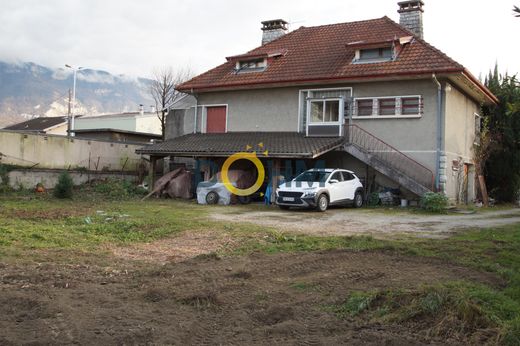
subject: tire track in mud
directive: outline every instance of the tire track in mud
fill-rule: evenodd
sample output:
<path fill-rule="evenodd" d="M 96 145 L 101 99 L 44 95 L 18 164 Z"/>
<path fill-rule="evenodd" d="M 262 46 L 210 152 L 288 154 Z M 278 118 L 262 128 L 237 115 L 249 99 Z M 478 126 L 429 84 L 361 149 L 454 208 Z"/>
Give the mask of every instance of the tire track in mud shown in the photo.
<path fill-rule="evenodd" d="M 324 309 L 326 305 L 343 301 L 351 290 L 372 290 L 376 288 L 412 288 L 444 281 L 466 279 L 486 283 L 500 282 L 494 275 L 430 259 L 396 256 L 380 252 L 322 251 L 313 253 L 255 254 L 250 256 L 227 258 L 196 258 L 184 262 L 145 266 L 115 263 L 109 268 L 50 265 L 38 266 L 24 265 L 0 266 L 0 330 L 7 331 L 0 340 L 4 344 L 44 342 L 55 344 L 86 343 L 99 344 L 188 344 L 210 345 L 219 344 L 292 344 L 305 345 L 398 343 L 413 344 L 443 342 L 439 339 L 426 337 L 421 326 L 374 325 L 366 321 L 351 319 L 341 319 Z M 38 330 L 39 335 L 31 334 L 30 330 Z M 32 317 L 19 319 L 18 314 Z M 23 290 L 19 287 L 27 284 L 31 285 Z M 70 282 L 69 286 L 57 283 Z"/>

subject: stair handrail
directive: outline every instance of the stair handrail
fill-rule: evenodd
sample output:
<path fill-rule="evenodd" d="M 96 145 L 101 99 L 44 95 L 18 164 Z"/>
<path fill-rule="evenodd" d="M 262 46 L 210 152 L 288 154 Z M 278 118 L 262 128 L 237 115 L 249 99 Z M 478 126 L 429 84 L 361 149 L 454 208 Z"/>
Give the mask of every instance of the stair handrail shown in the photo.
<path fill-rule="evenodd" d="M 375 154 L 377 158 L 385 163 L 390 165 L 396 170 L 406 175 L 411 177 L 422 185 L 434 191 L 434 174 L 432 170 L 394 147 L 356 124 L 345 124 L 345 129 L 344 133 L 347 144 L 353 144 L 365 150 L 374 155 Z M 388 159 L 385 159 L 381 153 L 384 152 L 390 152 L 398 155 L 411 165 L 410 170 L 404 169 L 402 167 L 408 167 L 401 164 L 397 164 Z M 360 137 L 361 134 L 368 138 L 376 143 L 373 148 L 367 147 L 367 138 L 355 140 L 354 136 Z M 380 149 L 385 149 L 385 147 L 389 150 L 384 151 Z M 357 130 L 360 134 L 354 132 Z"/>

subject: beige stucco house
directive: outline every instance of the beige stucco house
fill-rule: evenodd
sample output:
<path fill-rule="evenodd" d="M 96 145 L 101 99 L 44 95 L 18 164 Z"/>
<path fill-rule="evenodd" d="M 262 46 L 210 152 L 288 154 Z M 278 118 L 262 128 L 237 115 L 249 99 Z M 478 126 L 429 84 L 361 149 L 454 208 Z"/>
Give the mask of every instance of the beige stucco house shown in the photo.
<path fill-rule="evenodd" d="M 405 196 L 418 196 L 428 191 L 441 191 L 456 201 L 472 201 L 475 197 L 474 171 L 472 147 L 478 142 L 481 104 L 497 103 L 497 98 L 464 67 L 424 40 L 422 20 L 424 3 L 420 1 L 404 1 L 399 3 L 400 25 L 387 17 L 363 21 L 301 28 L 288 32 L 285 20 L 263 21 L 262 45 L 242 55 L 227 57 L 227 62 L 182 84 L 178 89 L 193 96 L 195 102 L 181 111 L 175 109 L 170 114 L 183 130 L 162 143 L 142 149 L 137 152 L 151 155 L 152 160 L 163 157 L 186 157 L 212 159 L 218 168 L 227 156 L 241 149 L 261 143 L 270 152 L 267 159 L 284 176 L 298 169 L 298 160 L 303 160 L 308 169 L 319 160 L 327 166 L 352 169 L 361 177 L 368 192 L 385 187 L 399 187 Z"/>

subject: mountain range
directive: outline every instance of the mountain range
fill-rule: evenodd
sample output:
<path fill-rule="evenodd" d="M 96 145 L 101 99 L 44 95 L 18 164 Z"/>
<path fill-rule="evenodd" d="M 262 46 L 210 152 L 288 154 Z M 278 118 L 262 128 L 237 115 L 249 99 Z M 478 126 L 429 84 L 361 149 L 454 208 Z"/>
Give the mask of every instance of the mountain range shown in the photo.
<path fill-rule="evenodd" d="M 41 116 L 61 116 L 66 115 L 68 110 L 69 92 L 73 84 L 73 75 L 71 70 L 63 68 L 53 69 L 29 62 L 23 63 L 13 63 L 0 62 L 0 128 L 14 123 Z M 150 79 L 111 74 L 105 71 L 89 69 L 84 69 L 77 72 L 76 99 L 76 114 L 91 115 L 133 111 L 137 111 L 140 103 L 148 107 L 154 103 L 149 92 Z"/>

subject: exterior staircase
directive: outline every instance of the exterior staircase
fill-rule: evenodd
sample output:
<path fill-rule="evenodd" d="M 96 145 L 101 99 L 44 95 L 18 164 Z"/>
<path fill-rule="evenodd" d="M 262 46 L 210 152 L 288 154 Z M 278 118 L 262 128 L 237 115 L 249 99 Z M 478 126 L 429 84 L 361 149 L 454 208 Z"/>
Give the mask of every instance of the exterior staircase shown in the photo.
<path fill-rule="evenodd" d="M 420 196 L 426 193 L 434 190 L 434 175 L 431 170 L 360 127 L 356 125 L 345 125 L 345 139 L 344 150 L 361 161 L 367 164 L 377 171 L 398 183 L 403 187 Z"/>

